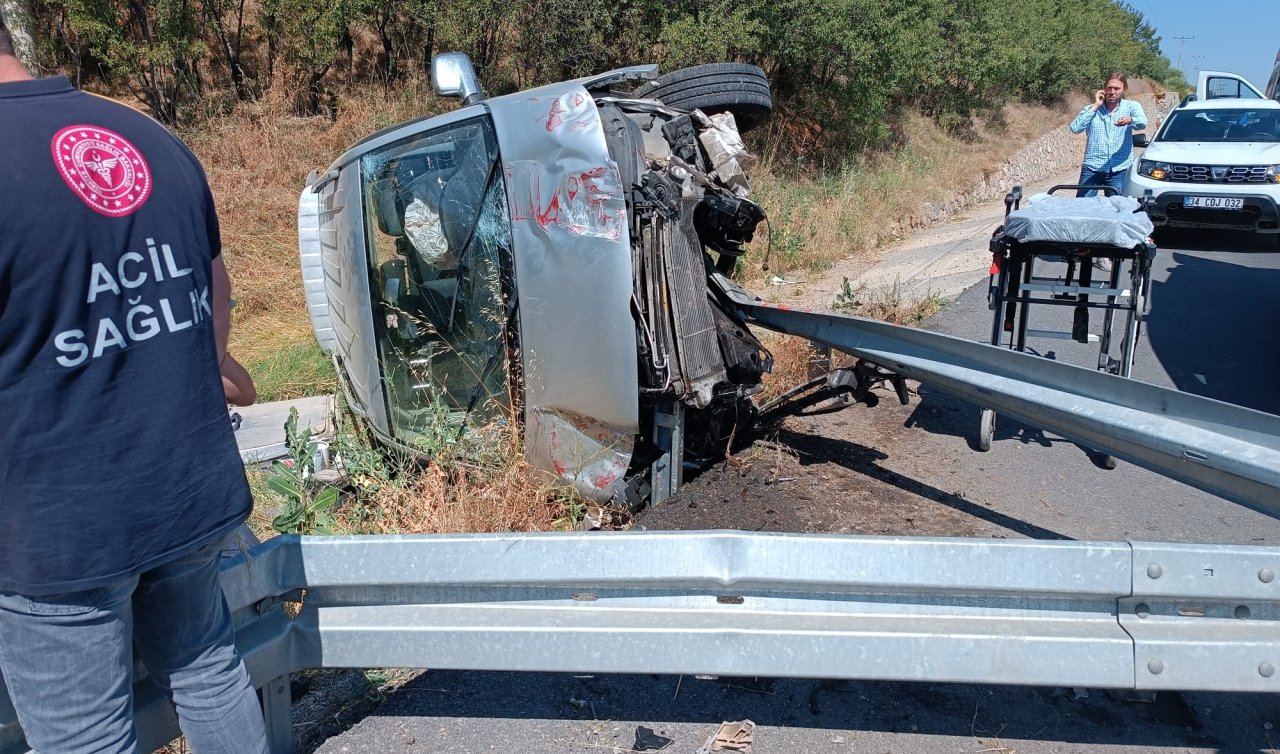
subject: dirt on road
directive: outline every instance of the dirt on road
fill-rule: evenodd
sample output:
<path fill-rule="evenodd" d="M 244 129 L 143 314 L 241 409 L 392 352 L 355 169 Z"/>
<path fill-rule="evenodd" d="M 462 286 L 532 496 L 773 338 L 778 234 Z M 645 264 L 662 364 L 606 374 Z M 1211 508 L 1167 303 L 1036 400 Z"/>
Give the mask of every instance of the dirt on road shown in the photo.
<path fill-rule="evenodd" d="M 918 454 L 920 428 L 911 428 L 912 418 L 917 411 L 968 414 L 963 408 L 922 406 L 915 395 L 910 406 L 900 406 L 891 390 L 884 390 L 878 407 L 858 405 L 835 414 L 788 419 L 778 432 L 688 481 L 675 497 L 647 511 L 638 523 L 652 530 L 689 530 L 727 528 L 756 531 L 923 536 L 1017 537 L 1017 524 L 1007 527 L 991 522 L 998 518 L 984 501 L 966 494 L 965 481 L 954 470 L 948 482 L 928 481 L 939 468 L 961 468 L 954 458 L 940 458 L 936 446 L 926 455 Z M 974 452 L 956 442 L 955 454 Z M 960 423 L 965 416 L 944 417 Z"/>
<path fill-rule="evenodd" d="M 711 529 L 931 536 L 1005 537 L 1018 535 L 1054 538 L 1054 534 L 996 514 L 988 502 L 966 492 L 965 465 L 956 456 L 975 452 L 965 442 L 923 444 L 927 431 L 920 425 L 949 425 L 956 435 L 976 434 L 979 413 L 953 401 L 922 402 L 914 384 L 910 404 L 902 407 L 891 389 L 878 390 L 879 406 L 856 405 L 838 413 L 787 419 L 778 431 L 687 482 L 675 498 L 645 511 L 637 523 L 649 529 Z M 986 241 L 1005 213 L 1002 199 L 975 206 L 944 223 L 925 229 L 884 250 L 874 263 L 852 258 L 808 280 L 761 294 L 795 307 L 829 310 L 844 281 L 917 301 L 933 294 L 951 298 L 985 277 L 991 260 Z M 1066 173 L 1025 187 L 1027 196 L 1075 178 Z"/>

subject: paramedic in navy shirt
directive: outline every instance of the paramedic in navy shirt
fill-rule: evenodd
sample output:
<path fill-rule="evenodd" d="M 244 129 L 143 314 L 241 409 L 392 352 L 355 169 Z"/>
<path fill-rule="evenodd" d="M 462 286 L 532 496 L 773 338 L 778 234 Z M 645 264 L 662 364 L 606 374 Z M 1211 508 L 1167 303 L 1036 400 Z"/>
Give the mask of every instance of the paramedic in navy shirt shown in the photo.
<path fill-rule="evenodd" d="M 218 366 L 225 353 L 230 290 L 212 198 L 200 164 L 177 138 L 154 121 L 121 105 L 78 91 L 63 77 L 32 79 L 17 60 L 9 33 L 0 25 L 0 403 L 0 670 L 29 745 L 44 753 L 137 751 L 131 682 L 134 651 L 174 705 L 183 732 L 195 754 L 251 754 L 266 752 L 263 718 L 250 679 L 235 649 L 231 618 L 218 579 L 219 544 L 246 519 L 252 503 L 225 407 Z"/>

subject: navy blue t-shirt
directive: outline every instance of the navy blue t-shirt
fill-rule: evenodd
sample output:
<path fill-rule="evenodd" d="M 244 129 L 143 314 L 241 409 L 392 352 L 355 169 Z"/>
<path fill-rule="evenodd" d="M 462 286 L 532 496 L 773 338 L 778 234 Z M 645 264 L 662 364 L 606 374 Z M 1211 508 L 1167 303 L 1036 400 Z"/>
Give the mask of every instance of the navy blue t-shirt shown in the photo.
<path fill-rule="evenodd" d="M 200 164 L 178 138 L 151 119 L 124 106 L 74 89 L 64 76 L 0 84 L 0 590 L 37 595 L 89 589 L 150 568 L 232 531 L 246 516 L 252 504 L 221 389 L 212 319 L 211 262 L 221 251 L 212 198 Z"/>

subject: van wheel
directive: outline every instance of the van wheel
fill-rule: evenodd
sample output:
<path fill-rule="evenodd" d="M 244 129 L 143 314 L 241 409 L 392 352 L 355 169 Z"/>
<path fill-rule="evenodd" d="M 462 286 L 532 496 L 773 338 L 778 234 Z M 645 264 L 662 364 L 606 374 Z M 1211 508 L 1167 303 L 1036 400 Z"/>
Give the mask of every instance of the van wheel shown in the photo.
<path fill-rule="evenodd" d="M 698 109 L 709 115 L 724 112 L 733 113 L 739 132 L 744 133 L 764 123 L 772 113 L 772 101 L 768 82 L 762 69 L 754 65 L 733 63 L 713 63 L 685 68 L 664 75 L 637 88 L 631 96 L 635 98 L 656 99 L 671 107 L 686 110 Z"/>

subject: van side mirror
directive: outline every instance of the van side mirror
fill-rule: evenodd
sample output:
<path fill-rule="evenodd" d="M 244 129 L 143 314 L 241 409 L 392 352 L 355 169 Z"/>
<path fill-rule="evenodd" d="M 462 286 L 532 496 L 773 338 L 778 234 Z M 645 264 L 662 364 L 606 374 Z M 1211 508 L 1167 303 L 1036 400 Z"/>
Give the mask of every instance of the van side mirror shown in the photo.
<path fill-rule="evenodd" d="M 473 66 L 467 54 L 459 52 L 439 53 L 432 59 L 431 76 L 435 93 L 440 96 L 461 98 L 463 106 L 472 105 L 484 98 Z"/>
<path fill-rule="evenodd" d="M 1145 148 L 1150 144 L 1146 133 L 1142 132 L 1135 132 L 1132 137 L 1133 148 Z"/>

